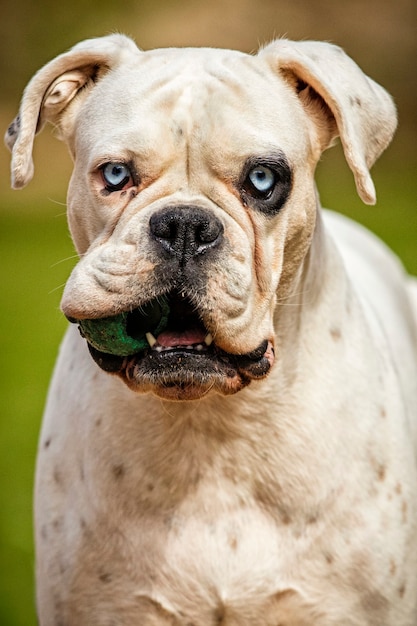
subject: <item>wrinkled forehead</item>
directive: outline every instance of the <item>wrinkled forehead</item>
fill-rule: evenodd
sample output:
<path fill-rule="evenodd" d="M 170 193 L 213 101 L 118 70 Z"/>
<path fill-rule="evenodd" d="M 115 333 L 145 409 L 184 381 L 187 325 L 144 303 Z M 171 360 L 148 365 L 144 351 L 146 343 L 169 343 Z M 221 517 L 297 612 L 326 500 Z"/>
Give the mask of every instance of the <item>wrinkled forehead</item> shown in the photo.
<path fill-rule="evenodd" d="M 144 52 L 131 63 L 109 73 L 93 90 L 84 109 L 83 118 L 80 123 L 79 134 L 87 141 L 92 140 L 99 149 L 100 138 L 113 146 L 131 144 L 132 150 L 151 150 L 157 144 L 183 141 L 198 142 L 202 146 L 208 143 L 211 150 L 216 148 L 216 142 L 221 143 L 223 151 L 229 147 L 233 154 L 250 152 L 249 145 L 255 151 L 294 148 L 294 139 L 303 135 L 293 131 L 305 122 L 296 96 L 288 85 L 265 60 L 235 51 L 198 49 L 167 49 Z"/>

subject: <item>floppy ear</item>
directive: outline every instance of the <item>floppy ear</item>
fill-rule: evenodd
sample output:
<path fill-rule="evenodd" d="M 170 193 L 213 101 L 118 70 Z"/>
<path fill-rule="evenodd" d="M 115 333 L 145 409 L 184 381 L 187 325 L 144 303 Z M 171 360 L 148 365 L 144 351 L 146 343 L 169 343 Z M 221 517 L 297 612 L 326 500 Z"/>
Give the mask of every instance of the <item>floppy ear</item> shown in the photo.
<path fill-rule="evenodd" d="M 31 180 L 34 170 L 32 156 L 32 151 L 35 134 L 41 130 L 46 121 L 58 126 L 62 133 L 71 123 L 80 104 L 89 91 L 104 73 L 116 67 L 130 56 L 139 54 L 139 50 L 131 39 L 122 35 L 116 34 L 105 37 L 83 41 L 67 52 L 54 59 L 37 72 L 26 87 L 22 99 L 19 113 L 6 132 L 5 142 L 12 153 L 12 186 L 17 189 L 23 187 Z"/>
<path fill-rule="evenodd" d="M 286 77 L 291 75 L 300 95 L 307 86 L 319 95 L 331 113 L 336 132 L 340 136 L 346 159 L 354 175 L 358 194 L 365 203 L 373 205 L 376 201 L 375 189 L 369 172 L 370 168 L 390 142 L 396 127 L 396 111 L 392 98 L 384 89 L 364 74 L 358 66 L 345 53 L 341 48 L 327 43 L 310 41 L 296 42 L 285 40 L 277 40 L 260 51 L 259 55 L 267 58 L 272 66 Z"/>

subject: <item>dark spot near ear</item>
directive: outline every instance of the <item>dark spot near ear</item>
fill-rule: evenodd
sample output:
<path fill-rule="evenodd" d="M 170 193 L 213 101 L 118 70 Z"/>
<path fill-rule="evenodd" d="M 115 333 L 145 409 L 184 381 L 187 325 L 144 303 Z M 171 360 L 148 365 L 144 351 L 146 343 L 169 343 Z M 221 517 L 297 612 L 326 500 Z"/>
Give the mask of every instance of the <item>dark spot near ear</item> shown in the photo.
<path fill-rule="evenodd" d="M 360 108 L 362 107 L 362 103 L 359 97 L 356 96 L 354 97 L 351 96 L 350 99 L 350 103 L 353 107 L 355 105 Z"/>
<path fill-rule="evenodd" d="M 20 119 L 20 114 L 18 114 L 11 124 L 9 126 L 7 130 L 7 134 L 12 137 L 13 136 L 17 134 L 20 129 L 21 124 Z"/>
<path fill-rule="evenodd" d="M 101 418 L 98 418 L 95 422 L 95 426 L 98 426 L 96 427 L 100 426 L 102 421 Z"/>
<path fill-rule="evenodd" d="M 317 516 L 315 515 L 311 515 L 307 520 L 307 524 L 311 525 L 317 523 Z"/>
<path fill-rule="evenodd" d="M 404 597 L 406 591 L 406 587 L 405 583 L 401 585 L 398 591 L 399 596 L 402 598 Z"/>
<path fill-rule="evenodd" d="M 146 486 L 148 492 L 152 492 L 154 489 L 154 484 L 152 483 L 148 483 Z"/>
<path fill-rule="evenodd" d="M 125 475 L 126 471 L 125 466 L 121 463 L 119 464 L 114 464 L 112 467 L 112 472 L 114 477 L 118 480 L 120 479 Z"/>
<path fill-rule="evenodd" d="M 48 438 L 44 443 L 44 447 L 45 449 L 49 448 L 49 447 L 51 443 L 52 438 Z"/>

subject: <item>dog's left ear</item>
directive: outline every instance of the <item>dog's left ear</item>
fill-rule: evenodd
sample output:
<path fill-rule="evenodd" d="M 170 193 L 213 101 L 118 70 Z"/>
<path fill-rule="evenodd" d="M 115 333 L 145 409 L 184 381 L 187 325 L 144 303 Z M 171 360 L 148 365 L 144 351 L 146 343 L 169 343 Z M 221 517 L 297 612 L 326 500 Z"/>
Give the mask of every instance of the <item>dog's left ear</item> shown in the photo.
<path fill-rule="evenodd" d="M 128 57 L 140 53 L 135 43 L 123 35 L 116 34 L 108 36 L 84 41 L 76 45 L 69 51 L 57 57 L 38 71 L 27 86 L 24 92 L 19 113 L 6 132 L 5 143 L 12 153 L 12 185 L 14 189 L 24 187 L 31 179 L 34 171 L 32 153 L 35 134 L 41 130 L 46 121 L 58 126 L 62 138 L 67 135 L 80 103 L 103 74 L 116 67 Z"/>
<path fill-rule="evenodd" d="M 307 96 L 305 92 L 307 88 L 317 93 L 328 110 L 327 121 L 327 129 L 330 136 L 339 134 L 343 146 L 345 157 L 354 175 L 358 194 L 366 204 L 375 204 L 376 200 L 375 188 L 369 172 L 370 168 L 389 143 L 395 131 L 397 119 L 395 106 L 391 97 L 383 88 L 363 73 L 353 60 L 349 58 L 341 48 L 328 43 L 309 41 L 297 42 L 285 40 L 277 40 L 259 51 L 260 56 L 268 59 L 273 68 L 291 82 L 305 105 L 311 109 L 311 95 Z M 324 114 L 317 117 L 323 125 Z"/>

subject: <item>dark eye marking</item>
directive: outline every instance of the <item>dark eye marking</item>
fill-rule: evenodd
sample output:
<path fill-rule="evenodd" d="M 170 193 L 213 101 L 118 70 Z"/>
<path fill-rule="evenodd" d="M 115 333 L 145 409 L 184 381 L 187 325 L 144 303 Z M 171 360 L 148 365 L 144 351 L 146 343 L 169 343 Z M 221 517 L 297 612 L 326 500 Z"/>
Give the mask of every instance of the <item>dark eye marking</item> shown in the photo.
<path fill-rule="evenodd" d="M 247 205 L 266 214 L 272 216 L 278 213 L 287 200 L 290 194 L 292 186 L 292 172 L 286 157 L 281 153 L 271 155 L 251 157 L 245 162 L 238 185 L 243 202 Z"/>

